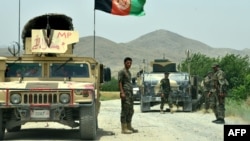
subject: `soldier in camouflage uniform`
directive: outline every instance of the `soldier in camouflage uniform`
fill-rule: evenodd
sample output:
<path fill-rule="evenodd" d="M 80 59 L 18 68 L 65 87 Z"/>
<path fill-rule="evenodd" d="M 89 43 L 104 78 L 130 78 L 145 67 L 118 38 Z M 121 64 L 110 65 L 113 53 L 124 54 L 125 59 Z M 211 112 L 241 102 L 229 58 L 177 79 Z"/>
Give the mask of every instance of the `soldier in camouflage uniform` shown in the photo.
<path fill-rule="evenodd" d="M 167 72 L 166 71 L 164 75 L 166 76 L 162 79 L 161 78 L 160 85 L 160 89 L 162 94 L 161 95 L 160 113 L 163 114 L 164 112 L 163 110 L 165 102 L 167 101 L 170 109 L 170 112 L 173 113 L 172 107 L 173 109 L 173 104 L 172 99 L 170 94 L 171 90 L 169 78 L 167 77 L 169 77 L 169 73 Z"/>
<path fill-rule="evenodd" d="M 211 122 L 219 124 L 224 124 L 225 122 L 224 117 L 225 119 L 225 104 L 226 88 L 227 84 L 228 86 L 228 82 L 225 78 L 225 75 L 223 71 L 220 69 L 218 64 L 214 64 L 212 67 L 214 71 L 212 78 L 214 82 L 214 86 L 212 90 L 211 91 L 210 98 L 211 96 L 211 102 L 210 104 L 213 111 L 215 115 L 216 119 Z"/>
<path fill-rule="evenodd" d="M 212 78 L 213 74 L 213 72 L 211 71 L 209 71 L 204 78 L 201 85 L 202 85 L 203 89 L 203 96 L 205 104 L 205 108 L 204 106 L 205 110 L 204 113 L 208 113 L 208 111 L 210 107 L 210 92 L 212 89 L 214 85 L 213 82 Z"/>
<path fill-rule="evenodd" d="M 132 58 L 128 57 L 127 56 L 124 60 L 124 68 L 118 72 L 118 80 L 120 92 L 121 104 L 121 111 L 120 120 L 122 128 L 121 132 L 124 134 L 128 134 L 138 132 L 138 130 L 133 128 L 131 124 L 132 120 L 132 117 L 134 113 L 133 103 L 134 105 L 133 98 L 133 91 L 132 80 L 131 74 L 129 70 L 132 64 Z"/>

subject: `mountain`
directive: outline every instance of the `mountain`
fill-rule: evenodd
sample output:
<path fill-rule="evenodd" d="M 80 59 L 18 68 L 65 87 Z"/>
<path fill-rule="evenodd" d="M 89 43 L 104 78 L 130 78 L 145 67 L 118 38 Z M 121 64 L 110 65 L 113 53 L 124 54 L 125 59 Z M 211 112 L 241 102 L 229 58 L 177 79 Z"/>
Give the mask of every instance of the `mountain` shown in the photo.
<path fill-rule="evenodd" d="M 133 64 L 131 69 L 133 74 L 143 67 L 143 60 L 145 60 L 146 69 L 150 70 L 149 62 L 157 59 L 165 58 L 177 63 L 179 63 L 187 57 L 185 53 L 188 49 L 191 53 L 199 53 L 204 54 L 210 57 L 222 57 L 228 54 L 235 54 L 243 56 L 250 54 L 250 49 L 238 50 L 226 48 L 214 48 L 199 41 L 192 39 L 187 38 L 175 33 L 165 30 L 157 30 L 139 37 L 129 42 L 125 43 L 118 43 L 111 41 L 111 40 L 96 36 L 95 38 L 93 36 L 81 37 L 78 43 L 76 43 L 74 50 L 74 54 L 81 56 L 91 57 L 95 56 L 96 59 L 107 66 L 111 68 L 113 76 L 116 76 L 119 69 L 123 68 L 123 59 L 128 56 L 133 59 Z M 7 48 L 0 48 L 0 55 L 5 56 L 9 54 Z M 94 39 L 96 44 L 94 46 Z"/>
<path fill-rule="evenodd" d="M 199 41 L 187 38 L 172 32 L 165 30 L 156 30 L 131 41 L 126 43 L 116 43 L 110 40 L 100 37 L 95 37 L 95 58 L 113 69 L 112 73 L 116 75 L 118 70 L 123 67 L 123 59 L 127 56 L 133 57 L 133 64 L 131 70 L 134 72 L 138 70 L 143 67 L 143 58 L 146 62 L 146 69 L 150 69 L 149 62 L 155 59 L 165 58 L 177 63 L 180 62 L 186 58 L 186 51 L 190 50 L 191 54 L 194 53 L 199 53 L 204 54 L 210 57 L 222 57 L 228 54 L 236 54 L 244 56 L 250 53 L 250 49 L 246 49 L 241 51 L 233 49 L 225 48 L 214 48 Z M 80 38 L 80 42 L 76 44 L 75 51 L 77 55 L 89 56 L 92 57 L 93 55 L 94 38 L 91 36 L 88 37 Z"/>

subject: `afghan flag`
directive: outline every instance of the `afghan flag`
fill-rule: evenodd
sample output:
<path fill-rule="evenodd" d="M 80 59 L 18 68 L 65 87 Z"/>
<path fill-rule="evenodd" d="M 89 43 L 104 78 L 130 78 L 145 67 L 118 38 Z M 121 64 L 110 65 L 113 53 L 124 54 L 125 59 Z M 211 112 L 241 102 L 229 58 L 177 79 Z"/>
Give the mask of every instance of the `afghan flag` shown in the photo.
<path fill-rule="evenodd" d="M 144 6 L 146 2 L 146 0 L 95 0 L 95 9 L 99 10 L 112 14 L 122 16 L 133 15 L 137 16 L 141 16 L 145 15 L 144 8 Z"/>

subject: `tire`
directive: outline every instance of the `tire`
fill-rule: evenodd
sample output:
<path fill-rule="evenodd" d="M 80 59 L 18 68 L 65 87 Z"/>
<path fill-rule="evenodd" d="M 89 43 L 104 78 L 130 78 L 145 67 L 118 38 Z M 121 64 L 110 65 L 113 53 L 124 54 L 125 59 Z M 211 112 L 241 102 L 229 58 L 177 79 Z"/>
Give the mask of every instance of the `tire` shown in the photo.
<path fill-rule="evenodd" d="M 97 120 L 95 112 L 95 104 L 91 104 L 93 105 L 84 105 L 80 107 L 80 112 L 79 110 L 80 117 L 79 121 L 80 123 L 79 132 L 80 130 L 80 138 L 83 140 L 94 140 L 96 138 L 97 128 Z"/>
<path fill-rule="evenodd" d="M 203 102 L 202 96 L 203 95 L 199 94 L 197 95 L 197 99 L 192 100 L 192 104 L 193 110 L 191 111 L 196 111 L 201 108 L 201 106 Z"/>
<path fill-rule="evenodd" d="M 198 100 L 192 100 L 192 111 L 195 112 L 198 108 Z"/>
<path fill-rule="evenodd" d="M 3 120 L 3 112 L 1 108 L 0 110 L 0 140 L 3 140 L 5 135 L 5 126 Z"/>
<path fill-rule="evenodd" d="M 190 98 L 192 97 L 188 97 L 184 99 L 183 104 L 183 111 L 186 112 L 192 112 L 194 108 L 192 99 Z"/>
<path fill-rule="evenodd" d="M 8 129 L 7 128 L 7 132 L 17 132 L 21 130 L 21 125 L 15 127 L 14 128 Z"/>
<path fill-rule="evenodd" d="M 140 109 L 142 113 L 145 112 L 150 111 L 150 106 L 151 108 L 150 103 L 151 102 L 147 102 L 143 101 L 147 98 L 141 95 L 140 105 Z"/>

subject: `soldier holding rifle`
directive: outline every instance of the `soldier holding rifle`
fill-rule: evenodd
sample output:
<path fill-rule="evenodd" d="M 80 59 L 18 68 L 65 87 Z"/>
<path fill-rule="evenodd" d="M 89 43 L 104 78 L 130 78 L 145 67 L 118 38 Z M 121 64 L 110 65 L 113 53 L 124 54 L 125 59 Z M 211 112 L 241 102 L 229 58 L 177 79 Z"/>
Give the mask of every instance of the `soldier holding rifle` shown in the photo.
<path fill-rule="evenodd" d="M 225 119 L 225 104 L 226 88 L 227 84 L 228 86 L 228 82 L 225 78 L 225 73 L 220 69 L 218 64 L 215 64 L 212 66 L 214 73 L 212 77 L 212 78 L 214 82 L 214 86 L 211 92 L 210 93 L 211 101 L 210 105 L 215 115 L 216 119 L 211 122 L 219 124 L 224 124 L 225 122 L 224 117 Z"/>

